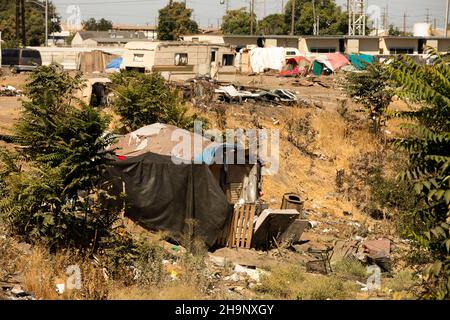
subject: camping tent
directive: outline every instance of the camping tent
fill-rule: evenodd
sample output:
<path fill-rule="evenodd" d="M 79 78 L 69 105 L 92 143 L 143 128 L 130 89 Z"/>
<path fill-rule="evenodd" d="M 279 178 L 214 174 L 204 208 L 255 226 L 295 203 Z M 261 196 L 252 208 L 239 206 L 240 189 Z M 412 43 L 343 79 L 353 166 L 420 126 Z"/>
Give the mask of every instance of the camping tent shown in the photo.
<path fill-rule="evenodd" d="M 286 65 L 280 73 L 280 76 L 297 76 L 299 75 L 306 76 L 309 71 L 310 71 L 311 65 L 311 61 L 306 58 L 302 56 L 298 56 L 294 58 L 290 58 L 286 61 Z"/>
<path fill-rule="evenodd" d="M 213 245 L 230 217 L 232 212 L 232 204 L 238 201 L 255 202 L 258 195 L 260 165 L 245 164 L 241 165 L 222 164 L 218 161 L 229 154 L 236 155 L 239 147 L 234 145 L 216 143 L 197 134 L 173 126 L 157 123 L 140 129 L 122 137 L 110 149 L 116 150 L 117 161 L 108 173 L 114 182 L 114 189 L 116 194 L 122 193 L 124 187 L 129 205 L 126 209 L 126 215 L 148 229 L 170 231 L 176 240 L 191 231 L 187 220 L 196 220 L 198 224 L 193 234 L 203 237 L 208 247 Z M 180 144 L 181 137 L 188 143 Z"/>
<path fill-rule="evenodd" d="M 321 74 L 316 74 L 319 72 L 320 68 L 317 64 L 322 64 L 322 70 L 324 66 L 325 67 L 330 70 L 330 71 L 335 72 L 344 66 L 348 65 L 351 63 L 349 61 L 343 54 L 339 53 L 328 53 L 330 54 L 325 54 L 320 56 L 315 59 L 313 69 L 315 75 L 319 75 Z"/>

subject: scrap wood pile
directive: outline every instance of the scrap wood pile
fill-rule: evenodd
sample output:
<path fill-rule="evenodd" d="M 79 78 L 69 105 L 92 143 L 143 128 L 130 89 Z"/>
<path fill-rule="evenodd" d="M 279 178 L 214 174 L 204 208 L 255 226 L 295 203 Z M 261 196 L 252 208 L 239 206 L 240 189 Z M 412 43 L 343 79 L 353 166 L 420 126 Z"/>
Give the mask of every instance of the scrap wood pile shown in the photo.
<path fill-rule="evenodd" d="M 240 86 L 236 86 L 232 84 L 223 84 L 206 77 L 200 77 L 191 79 L 182 84 L 178 83 L 170 83 L 172 87 L 182 92 L 184 99 L 191 101 L 196 107 L 206 107 L 212 102 L 240 104 L 247 102 L 258 102 L 262 104 L 273 105 L 293 105 L 298 103 L 299 99 L 294 91 L 286 89 L 280 89 L 268 90 L 256 87 Z"/>

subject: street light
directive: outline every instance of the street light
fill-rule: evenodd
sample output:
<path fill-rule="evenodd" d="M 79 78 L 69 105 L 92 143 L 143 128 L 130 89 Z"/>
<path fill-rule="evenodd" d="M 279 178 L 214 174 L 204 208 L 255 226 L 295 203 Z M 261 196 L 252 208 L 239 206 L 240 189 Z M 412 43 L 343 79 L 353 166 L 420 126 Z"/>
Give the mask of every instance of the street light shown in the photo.
<path fill-rule="evenodd" d="M 35 1 L 31 0 L 27 0 L 26 2 L 33 3 L 40 6 L 45 9 L 45 46 L 48 47 L 48 0 L 45 0 L 45 4 L 43 4 L 40 2 Z"/>

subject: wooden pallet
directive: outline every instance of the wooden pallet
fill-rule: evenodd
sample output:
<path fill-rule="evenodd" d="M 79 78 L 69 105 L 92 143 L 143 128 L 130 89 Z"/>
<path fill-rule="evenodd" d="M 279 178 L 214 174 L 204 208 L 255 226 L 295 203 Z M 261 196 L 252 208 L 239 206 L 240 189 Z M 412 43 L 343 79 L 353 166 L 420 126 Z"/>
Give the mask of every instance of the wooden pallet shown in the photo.
<path fill-rule="evenodd" d="M 221 235 L 219 237 L 217 241 L 218 245 L 225 246 L 231 248 L 243 248 L 250 249 L 253 233 L 253 221 L 255 216 L 255 212 L 256 206 L 253 204 L 248 204 L 236 207 L 234 211 L 233 216 L 231 220 L 225 228 Z"/>

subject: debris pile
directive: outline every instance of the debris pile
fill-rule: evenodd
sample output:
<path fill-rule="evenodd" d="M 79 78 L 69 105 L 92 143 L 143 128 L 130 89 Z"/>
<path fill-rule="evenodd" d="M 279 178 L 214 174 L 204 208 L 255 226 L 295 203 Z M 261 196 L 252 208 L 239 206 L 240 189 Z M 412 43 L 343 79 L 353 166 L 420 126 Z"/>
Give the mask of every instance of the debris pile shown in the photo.
<path fill-rule="evenodd" d="M 0 86 L 0 96 L 12 97 L 21 96 L 23 95 L 23 92 L 21 90 L 17 90 L 15 87 L 11 86 L 7 85 L 9 86 Z"/>

